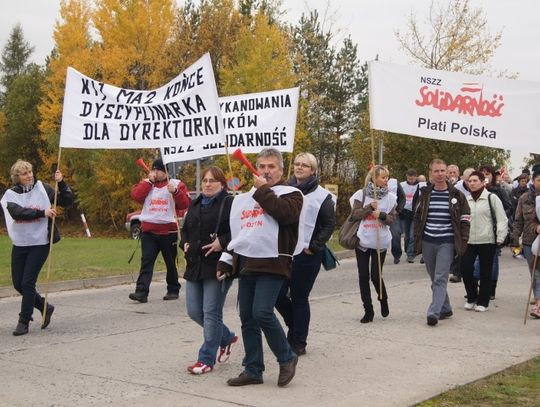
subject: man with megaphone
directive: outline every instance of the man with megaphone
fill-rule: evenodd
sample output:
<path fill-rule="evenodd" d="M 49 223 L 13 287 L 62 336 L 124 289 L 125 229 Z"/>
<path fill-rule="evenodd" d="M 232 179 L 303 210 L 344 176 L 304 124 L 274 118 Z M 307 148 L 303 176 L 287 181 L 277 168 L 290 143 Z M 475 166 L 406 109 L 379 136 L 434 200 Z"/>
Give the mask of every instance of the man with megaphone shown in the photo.
<path fill-rule="evenodd" d="M 176 264 L 178 233 L 178 226 L 174 212 L 188 208 L 191 201 L 186 186 L 181 181 L 173 179 L 169 180 L 165 167 L 161 158 L 157 158 L 153 163 L 147 177 L 133 187 L 131 194 L 132 198 L 144 206 L 140 215 L 141 225 L 141 266 L 134 293 L 129 294 L 130 300 L 146 303 L 152 278 L 154 265 L 158 255 L 161 251 L 167 270 L 166 276 L 167 292 L 163 299 L 168 300 L 178 299 L 180 286 Z"/>
<path fill-rule="evenodd" d="M 247 193 L 237 196 L 233 202 L 230 215 L 231 240 L 218 265 L 217 278 L 224 274 L 236 274 L 239 278 L 238 298 L 245 355 L 243 362 L 244 370 L 239 376 L 227 380 L 229 386 L 240 386 L 263 383 L 263 373 L 265 369 L 261 333 L 262 331 L 280 366 L 277 385 L 281 387 L 285 386 L 294 378 L 298 357 L 289 345 L 284 331 L 274 312 L 274 307 L 284 280 L 291 277 L 293 256 L 303 250 L 302 223 L 303 195 L 299 190 L 286 184 L 283 178 L 283 159 L 281 153 L 273 148 L 265 148 L 258 154 L 256 167 L 258 175 L 254 175 L 254 187 Z"/>

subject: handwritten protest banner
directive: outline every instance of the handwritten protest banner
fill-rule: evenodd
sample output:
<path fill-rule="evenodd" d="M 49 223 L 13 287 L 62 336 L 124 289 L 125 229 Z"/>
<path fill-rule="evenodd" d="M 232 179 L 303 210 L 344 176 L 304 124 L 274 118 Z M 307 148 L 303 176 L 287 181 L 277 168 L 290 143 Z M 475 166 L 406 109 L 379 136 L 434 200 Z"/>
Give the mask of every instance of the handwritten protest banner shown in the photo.
<path fill-rule="evenodd" d="M 156 148 L 173 144 L 178 145 L 203 146 L 209 143 L 218 143 L 224 140 L 223 124 L 221 119 L 217 93 L 213 71 L 209 54 L 206 54 L 166 85 L 154 90 L 134 90 L 115 87 L 85 76 L 70 67 L 67 74 L 60 140 L 60 147 L 67 147 L 89 149 L 111 149 Z"/>
<path fill-rule="evenodd" d="M 244 153 L 257 153 L 266 147 L 273 147 L 283 152 L 292 152 L 294 147 L 294 141 L 296 121 L 298 106 L 299 88 L 288 89 L 219 98 L 219 101 L 228 147 L 232 149 L 241 148 Z M 216 155 L 225 154 L 224 138 L 217 143 L 210 142 L 205 145 L 188 145 L 177 143 L 161 148 L 161 153 L 165 163 L 195 159 Z"/>
<path fill-rule="evenodd" d="M 369 87 L 371 128 L 423 137 L 498 148 L 513 149 L 517 147 L 532 152 L 540 152 L 540 146 L 536 140 L 540 132 L 540 83 L 512 80 L 495 79 L 458 73 L 403 66 L 375 61 L 369 63 Z"/>

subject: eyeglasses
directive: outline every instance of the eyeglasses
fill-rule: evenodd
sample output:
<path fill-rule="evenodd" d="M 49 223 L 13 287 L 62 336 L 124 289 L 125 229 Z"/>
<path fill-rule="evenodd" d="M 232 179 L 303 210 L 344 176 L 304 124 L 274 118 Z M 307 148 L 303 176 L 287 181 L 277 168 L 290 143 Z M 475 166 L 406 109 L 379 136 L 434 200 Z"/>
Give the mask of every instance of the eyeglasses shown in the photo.
<path fill-rule="evenodd" d="M 200 181 L 202 182 L 200 183 L 207 183 L 211 184 L 215 183 L 219 183 L 220 181 L 212 179 L 204 179 Z"/>
<path fill-rule="evenodd" d="M 308 168 L 311 168 L 311 165 L 304 163 L 300 163 L 296 162 L 292 164 L 296 167 Z"/>

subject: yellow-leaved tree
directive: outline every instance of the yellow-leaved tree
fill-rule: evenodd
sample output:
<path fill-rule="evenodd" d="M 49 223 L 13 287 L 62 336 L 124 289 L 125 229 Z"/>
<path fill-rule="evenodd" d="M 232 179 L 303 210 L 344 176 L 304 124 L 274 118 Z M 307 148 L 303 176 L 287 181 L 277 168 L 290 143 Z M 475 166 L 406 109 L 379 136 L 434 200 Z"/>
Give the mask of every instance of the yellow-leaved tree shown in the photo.
<path fill-rule="evenodd" d="M 60 11 L 60 19 L 56 22 L 53 35 L 55 46 L 48 60 L 45 82 L 43 86 L 43 98 L 38 108 L 41 118 L 40 130 L 46 146 L 41 152 L 44 168 L 48 173 L 40 175 L 50 175 L 49 171 L 56 165 L 58 152 L 60 129 L 67 68 L 70 66 L 90 76 L 96 72 L 96 66 L 93 60 L 92 41 L 89 34 L 91 22 L 91 12 L 89 4 L 84 0 L 67 0 L 61 2 Z M 73 169 L 68 165 L 61 165 L 62 171 L 67 175 L 71 175 Z"/>
<path fill-rule="evenodd" d="M 220 88 L 223 96 L 269 91 L 294 87 L 296 82 L 289 50 L 290 46 L 290 38 L 286 29 L 275 22 L 271 22 L 263 10 L 259 10 L 252 18 L 245 18 L 245 24 L 240 28 L 238 40 L 234 44 L 232 56 L 224 61 L 224 65 L 220 72 Z M 252 176 L 243 169 L 239 172 L 241 167 L 235 163 L 232 170 L 241 177 L 242 184 L 249 184 Z"/>

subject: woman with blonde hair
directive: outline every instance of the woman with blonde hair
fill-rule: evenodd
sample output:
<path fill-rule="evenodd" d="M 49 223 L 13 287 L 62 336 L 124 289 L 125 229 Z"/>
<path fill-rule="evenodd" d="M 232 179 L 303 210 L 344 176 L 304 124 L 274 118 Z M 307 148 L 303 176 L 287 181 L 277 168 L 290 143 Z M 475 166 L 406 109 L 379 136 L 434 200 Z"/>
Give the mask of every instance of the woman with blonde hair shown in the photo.
<path fill-rule="evenodd" d="M 18 323 L 12 335 L 18 336 L 27 334 L 29 330 L 29 322 L 32 321 L 33 307 L 44 312 L 44 298 L 36 291 L 36 282 L 42 267 L 48 257 L 49 249 L 50 230 L 53 218 L 57 215 L 56 209 L 51 207 L 55 194 L 55 189 L 51 186 L 35 179 L 32 166 L 29 162 L 17 160 L 11 168 L 11 178 L 15 186 L 5 192 L 1 200 L 9 236 L 13 244 L 11 256 L 11 271 L 14 288 L 22 295 L 21 310 Z M 64 181 L 62 174 L 58 169 L 53 177 L 58 184 L 57 204 L 64 207 L 72 205 L 73 199 L 71 190 Z M 41 326 L 42 330 L 49 325 L 54 309 L 53 305 L 47 303 L 47 309 Z M 55 226 L 53 237 L 53 244 L 61 239 Z"/>
<path fill-rule="evenodd" d="M 373 321 L 374 313 L 369 282 L 370 278 L 376 290 L 381 307 L 381 315 L 386 318 L 389 314 L 388 298 L 382 275 L 382 271 L 387 249 L 391 242 L 391 234 L 389 226 L 396 218 L 397 196 L 388 191 L 389 170 L 381 165 L 375 165 L 366 176 L 364 188 L 354 193 L 350 199 L 353 220 L 361 220 L 358 232 L 359 244 L 355 251 L 358 269 L 360 291 L 365 313 L 360 323 L 368 323 Z"/>
<path fill-rule="evenodd" d="M 307 340 L 311 315 L 310 311 L 309 296 L 320 270 L 323 255 L 326 245 L 334 230 L 336 221 L 335 214 L 335 203 L 336 197 L 327 190 L 320 186 L 317 175 L 318 165 L 316 158 L 311 153 L 303 152 L 297 155 L 294 160 L 294 175 L 288 180 L 288 184 L 299 189 L 304 195 L 304 203 L 305 211 L 303 251 L 293 257 L 291 280 L 285 280 L 276 304 L 276 308 L 283 317 L 288 329 L 287 338 L 295 353 L 300 356 L 306 353 Z"/>

